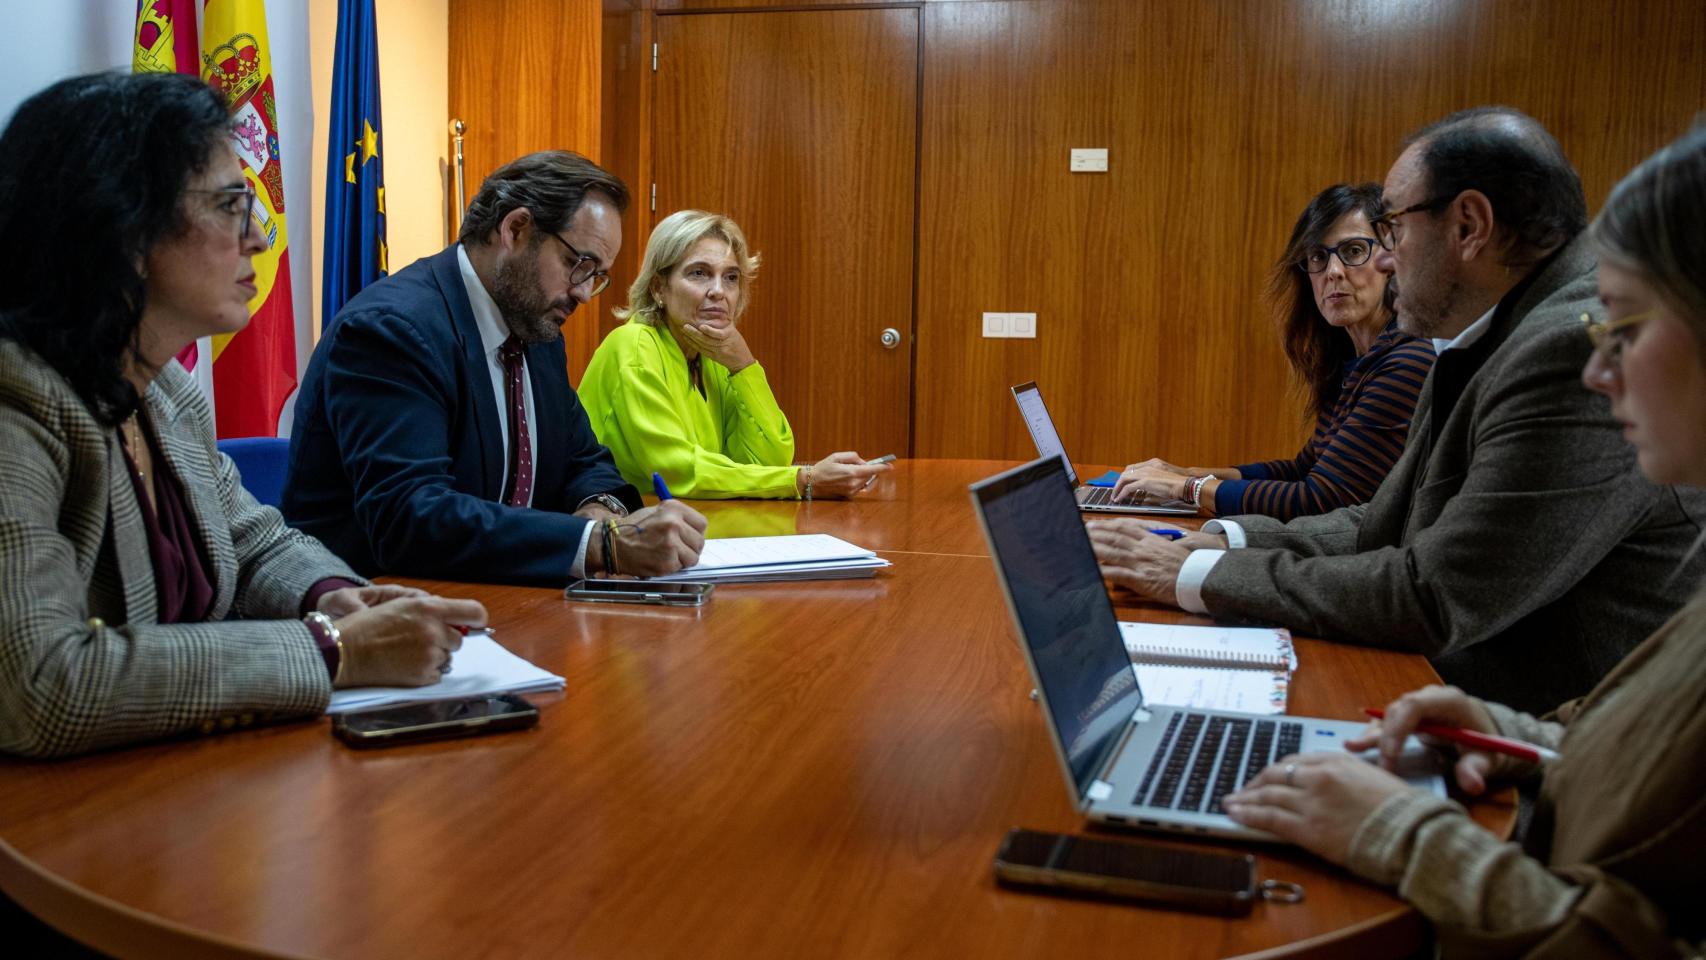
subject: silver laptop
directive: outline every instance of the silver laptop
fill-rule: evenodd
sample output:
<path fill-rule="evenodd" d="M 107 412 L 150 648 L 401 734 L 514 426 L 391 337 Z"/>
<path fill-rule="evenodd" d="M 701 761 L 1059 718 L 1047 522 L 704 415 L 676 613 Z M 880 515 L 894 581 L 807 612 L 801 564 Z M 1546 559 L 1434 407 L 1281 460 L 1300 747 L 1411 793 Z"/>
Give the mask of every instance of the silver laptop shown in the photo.
<path fill-rule="evenodd" d="M 1010 388 L 1040 456 L 1060 458 L 1080 511 L 1158 515 L 1196 515 L 1199 511 L 1185 500 L 1139 500 L 1124 502 L 1112 501 L 1113 488 L 1078 484 L 1076 474 L 1042 398 L 1036 382 L 1032 381 Z"/>
<path fill-rule="evenodd" d="M 1343 750 L 1344 739 L 1362 730 L 1362 723 L 1291 716 L 1268 716 L 1192 709 L 1146 703 L 1124 644 L 1087 535 L 1065 483 L 1061 459 L 1048 456 L 971 485 L 971 491 L 1071 795 L 1083 816 L 1111 825 L 1273 841 L 1271 835 L 1235 824 L 1224 812 L 1220 801 L 1273 761 L 1295 752 Z M 1440 758 L 1412 738 L 1406 780 L 1444 796 Z"/>

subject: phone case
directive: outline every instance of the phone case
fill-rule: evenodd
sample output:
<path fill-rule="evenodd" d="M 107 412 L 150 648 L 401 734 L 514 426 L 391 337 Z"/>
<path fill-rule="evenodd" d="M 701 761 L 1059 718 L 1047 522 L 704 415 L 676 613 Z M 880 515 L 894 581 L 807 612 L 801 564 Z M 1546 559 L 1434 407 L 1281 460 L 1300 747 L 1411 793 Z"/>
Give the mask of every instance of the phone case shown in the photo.
<path fill-rule="evenodd" d="M 699 606 L 705 604 L 714 588 L 714 584 L 704 584 L 703 591 L 688 593 L 649 591 L 641 589 L 613 589 L 601 585 L 598 580 L 587 581 L 572 582 L 565 590 L 565 599 L 577 601 L 642 604 L 673 606 Z M 640 583 L 644 581 L 611 581 L 621 583 Z"/>
<path fill-rule="evenodd" d="M 356 731 L 347 726 L 347 713 L 334 717 L 332 733 L 348 746 L 364 749 L 455 738 L 527 728 L 538 724 L 539 710 L 528 703 L 528 710 L 491 717 L 478 717 L 376 731 Z"/>
<path fill-rule="evenodd" d="M 1044 838 L 1062 839 L 1061 835 L 1015 830 L 1008 834 L 994 860 L 995 875 L 1003 883 L 1050 892 L 1140 902 L 1226 916 L 1248 915 L 1258 897 L 1254 857 L 1247 854 L 1210 853 L 1156 844 L 1077 837 L 1065 838 L 1093 853 L 1109 858 L 1111 863 L 1140 861 L 1144 869 L 1137 871 L 1090 872 L 1083 868 L 1070 869 L 1033 862 L 1012 855 L 1017 841 L 1035 841 Z"/>

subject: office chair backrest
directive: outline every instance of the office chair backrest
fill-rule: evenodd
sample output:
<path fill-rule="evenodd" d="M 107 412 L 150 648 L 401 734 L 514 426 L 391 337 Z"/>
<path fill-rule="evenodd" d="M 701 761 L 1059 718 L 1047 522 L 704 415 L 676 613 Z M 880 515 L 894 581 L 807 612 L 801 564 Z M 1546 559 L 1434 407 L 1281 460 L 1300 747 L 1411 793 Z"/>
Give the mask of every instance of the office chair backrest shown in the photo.
<path fill-rule="evenodd" d="M 289 440 L 284 438 L 257 437 L 222 440 L 218 442 L 218 448 L 232 459 L 238 469 L 244 487 L 261 503 L 275 507 L 280 506 L 288 462 Z"/>

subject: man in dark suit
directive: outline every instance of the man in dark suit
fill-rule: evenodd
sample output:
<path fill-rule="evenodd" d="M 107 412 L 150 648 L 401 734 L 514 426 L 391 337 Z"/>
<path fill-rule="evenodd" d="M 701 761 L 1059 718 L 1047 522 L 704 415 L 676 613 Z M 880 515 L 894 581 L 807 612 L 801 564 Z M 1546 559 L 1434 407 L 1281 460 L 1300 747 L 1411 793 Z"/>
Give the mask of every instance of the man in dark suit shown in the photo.
<path fill-rule="evenodd" d="M 390 574 L 559 586 L 574 578 L 609 573 L 657 575 L 694 564 L 703 545 L 704 517 L 675 500 L 644 510 L 637 491 L 622 480 L 569 383 L 560 326 L 577 307 L 602 290 L 621 243 L 620 215 L 629 198 L 622 181 L 574 153 L 542 151 L 511 162 L 488 177 L 465 214 L 458 243 L 368 287 L 337 313 L 314 352 L 298 396 L 282 510 L 290 523 L 318 538 L 364 575 Z"/>
<path fill-rule="evenodd" d="M 1132 522 L 1097 522 L 1092 533 L 1108 579 L 1146 596 L 1221 619 L 1275 622 L 1312 636 L 1425 653 L 1445 679 L 1477 695 L 1538 713 L 1584 692 L 1677 609 L 1701 576 L 1700 557 L 1685 558 L 1706 514 L 1702 494 L 1655 486 L 1643 478 L 1604 397 L 1585 390 L 1579 378 L 1592 349 L 1582 321 L 1598 312 L 1594 257 L 1579 236 L 1587 220 L 1581 183 L 1554 139 L 1534 119 L 1505 107 L 1456 114 L 1414 135 L 1386 178 L 1387 213 L 1376 221 L 1379 268 L 1397 278 L 1399 325 L 1408 333 L 1436 338 L 1439 359 L 1423 388 L 1404 453 L 1369 504 L 1284 523 L 1253 516 L 1214 521 L 1177 544 L 1146 534 Z"/>

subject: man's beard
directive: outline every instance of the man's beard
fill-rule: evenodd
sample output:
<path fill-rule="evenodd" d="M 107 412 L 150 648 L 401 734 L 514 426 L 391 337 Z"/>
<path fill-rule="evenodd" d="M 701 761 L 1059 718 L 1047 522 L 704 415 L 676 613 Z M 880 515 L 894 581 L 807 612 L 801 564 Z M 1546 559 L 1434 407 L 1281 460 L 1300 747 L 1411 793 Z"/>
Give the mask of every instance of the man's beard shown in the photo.
<path fill-rule="evenodd" d="M 1460 298 L 1461 284 L 1455 277 L 1446 277 L 1438 260 L 1430 260 L 1400 285 L 1396 276 L 1391 281 L 1397 288 L 1398 300 L 1398 326 L 1401 331 L 1414 337 L 1441 339 L 1451 336 L 1450 316 Z"/>
<path fill-rule="evenodd" d="M 511 333 L 524 343 L 531 344 L 549 342 L 561 337 L 561 329 L 553 311 L 560 308 L 566 314 L 572 312 L 578 304 L 571 298 L 553 302 L 545 295 L 534 260 L 525 255 L 501 260 L 490 294 Z"/>

